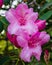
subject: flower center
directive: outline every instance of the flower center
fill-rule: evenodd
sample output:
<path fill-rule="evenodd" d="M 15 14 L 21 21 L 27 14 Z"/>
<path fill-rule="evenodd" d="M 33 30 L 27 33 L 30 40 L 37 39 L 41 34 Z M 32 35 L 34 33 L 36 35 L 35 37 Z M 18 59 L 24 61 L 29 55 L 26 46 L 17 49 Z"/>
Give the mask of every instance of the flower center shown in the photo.
<path fill-rule="evenodd" d="M 33 42 L 35 41 L 29 40 L 28 44 L 30 48 L 31 46 L 31 48 L 34 47 L 34 43 Z"/>
<path fill-rule="evenodd" d="M 28 43 L 29 47 L 35 47 L 40 43 L 38 42 L 42 40 L 40 39 L 39 36 L 40 33 L 37 34 L 37 33 L 31 37 Z"/>
<path fill-rule="evenodd" d="M 20 25 L 25 25 L 26 24 L 26 20 L 23 18 L 25 17 L 21 17 L 19 21 L 20 23 Z"/>

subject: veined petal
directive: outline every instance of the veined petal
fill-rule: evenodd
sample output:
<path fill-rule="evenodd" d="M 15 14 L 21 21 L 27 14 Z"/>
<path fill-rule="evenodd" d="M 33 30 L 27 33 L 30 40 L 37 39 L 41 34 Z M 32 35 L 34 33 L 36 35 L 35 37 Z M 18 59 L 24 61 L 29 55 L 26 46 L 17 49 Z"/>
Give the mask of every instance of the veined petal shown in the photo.
<path fill-rule="evenodd" d="M 24 38 L 21 36 L 17 36 L 17 41 L 20 47 L 22 47 L 22 48 L 27 46 L 28 45 L 28 41 Z"/>
<path fill-rule="evenodd" d="M 36 46 L 38 47 L 32 48 L 33 57 L 34 55 L 38 61 L 40 61 L 40 57 L 42 52 L 41 46 L 40 45 Z"/>
<path fill-rule="evenodd" d="M 17 22 L 19 25 L 17 18 L 16 19 L 16 14 L 15 10 L 11 8 L 12 9 L 8 9 L 10 10 L 5 13 L 6 19 L 10 22 L 8 23 L 13 23 Z"/>
<path fill-rule="evenodd" d="M 26 21 L 31 20 L 34 22 L 36 21 L 38 17 L 38 13 L 37 12 L 34 12 L 27 14 L 25 18 L 28 20 Z"/>
<path fill-rule="evenodd" d="M 15 23 L 11 23 L 8 27 L 8 32 L 11 34 L 16 34 L 16 33 L 20 27 L 16 21 Z"/>
<path fill-rule="evenodd" d="M 42 39 L 45 37 L 46 33 L 47 32 L 44 31 L 40 32 L 40 34 L 39 38 Z"/>
<path fill-rule="evenodd" d="M 50 35 L 48 34 L 47 33 L 43 39 L 42 39 L 40 43 L 42 44 L 40 45 L 43 45 L 49 41 L 50 39 Z"/>
<path fill-rule="evenodd" d="M 28 8 L 27 4 L 23 3 L 22 3 L 18 5 L 16 9 L 17 13 L 17 15 L 22 16 L 24 16 L 25 13 Z"/>
<path fill-rule="evenodd" d="M 30 49 L 27 45 L 27 47 L 24 47 L 21 52 L 20 54 L 20 58 L 26 62 L 30 62 L 31 60 L 31 56 L 35 56 L 38 61 L 40 61 L 40 57 L 42 52 L 41 46 L 38 46 L 34 48 L 35 47 L 31 48 Z"/>
<path fill-rule="evenodd" d="M 33 8 L 28 8 L 30 9 L 27 9 L 25 14 L 27 14 L 25 15 L 29 14 L 33 13 Z"/>
<path fill-rule="evenodd" d="M 33 24 L 35 23 L 29 20 L 29 22 L 23 27 L 21 28 L 25 29 L 26 29 L 26 30 L 30 35 L 35 34 L 38 30 L 37 26 Z"/>
<path fill-rule="evenodd" d="M 23 1 L 22 3 L 17 6 L 16 9 L 19 10 L 17 9 L 21 10 L 23 8 L 24 9 L 28 9 L 27 3 L 26 5 Z"/>
<path fill-rule="evenodd" d="M 41 45 L 43 45 L 49 41 L 50 39 L 50 35 L 48 34 L 44 31 L 43 30 L 40 34 L 39 38 L 41 39 L 40 42 Z"/>
<path fill-rule="evenodd" d="M 31 60 L 30 59 L 32 55 L 32 51 L 27 47 L 24 47 L 21 52 L 20 54 L 20 58 L 26 62 L 30 62 Z"/>

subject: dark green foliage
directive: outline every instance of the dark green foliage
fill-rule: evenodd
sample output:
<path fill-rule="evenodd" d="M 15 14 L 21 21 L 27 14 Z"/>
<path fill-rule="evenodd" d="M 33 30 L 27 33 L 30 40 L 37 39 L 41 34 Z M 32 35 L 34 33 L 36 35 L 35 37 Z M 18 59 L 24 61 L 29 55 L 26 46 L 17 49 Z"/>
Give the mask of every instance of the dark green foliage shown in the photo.
<path fill-rule="evenodd" d="M 0 34 L 2 32 L 3 28 L 3 24 L 0 20 Z"/>
<path fill-rule="evenodd" d="M 48 20 L 51 16 L 52 15 L 52 11 L 49 11 L 40 16 L 40 19 L 44 20 Z"/>
<path fill-rule="evenodd" d="M 6 5 L 10 4 L 10 0 L 4 0 L 4 4 Z"/>

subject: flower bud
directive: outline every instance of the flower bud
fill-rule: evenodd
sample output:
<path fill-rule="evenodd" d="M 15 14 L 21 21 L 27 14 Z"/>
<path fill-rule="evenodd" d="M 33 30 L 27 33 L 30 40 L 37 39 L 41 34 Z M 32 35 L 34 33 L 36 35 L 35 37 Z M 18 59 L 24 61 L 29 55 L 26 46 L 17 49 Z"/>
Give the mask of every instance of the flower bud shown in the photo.
<path fill-rule="evenodd" d="M 45 50 L 44 55 L 44 59 L 47 65 L 48 65 L 50 57 L 50 54 L 48 50 Z"/>
<path fill-rule="evenodd" d="M 1 8 L 3 4 L 3 0 L 0 0 L 0 8 Z"/>

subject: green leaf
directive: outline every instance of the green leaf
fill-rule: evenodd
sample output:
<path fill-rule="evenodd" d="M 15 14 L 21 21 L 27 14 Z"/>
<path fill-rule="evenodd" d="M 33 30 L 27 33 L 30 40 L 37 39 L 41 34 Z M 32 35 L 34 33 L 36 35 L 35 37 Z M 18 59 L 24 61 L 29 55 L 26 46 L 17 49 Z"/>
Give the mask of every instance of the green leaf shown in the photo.
<path fill-rule="evenodd" d="M 52 11 L 49 11 L 44 14 L 45 15 L 40 16 L 40 19 L 47 20 L 51 17 L 52 13 Z"/>
<path fill-rule="evenodd" d="M 12 56 L 6 55 L 8 56 L 3 56 L 0 60 L 0 65 L 4 65 L 10 61 L 13 60 L 17 60 L 18 59 L 17 56 Z"/>
<path fill-rule="evenodd" d="M 52 2 L 52 0 L 45 0 L 48 2 Z"/>
<path fill-rule="evenodd" d="M 35 63 L 35 65 L 46 65 L 46 64 L 42 62 L 37 62 L 39 63 Z"/>
<path fill-rule="evenodd" d="M 0 33 L 1 33 L 4 27 L 1 21 L 0 22 Z"/>
<path fill-rule="evenodd" d="M 39 13 L 43 12 L 46 8 L 52 5 L 52 2 L 48 3 L 46 3 L 41 9 Z"/>
<path fill-rule="evenodd" d="M 0 65 L 2 65 L 10 59 L 9 56 L 5 56 L 1 59 L 0 60 Z"/>
<path fill-rule="evenodd" d="M 47 31 L 50 35 L 52 38 L 52 28 L 49 28 Z"/>
<path fill-rule="evenodd" d="M 6 5 L 10 4 L 10 0 L 4 0 L 4 4 Z"/>
<path fill-rule="evenodd" d="M 1 17 L 0 19 L 3 24 L 7 26 L 8 26 L 9 22 L 7 21 L 5 17 Z"/>

